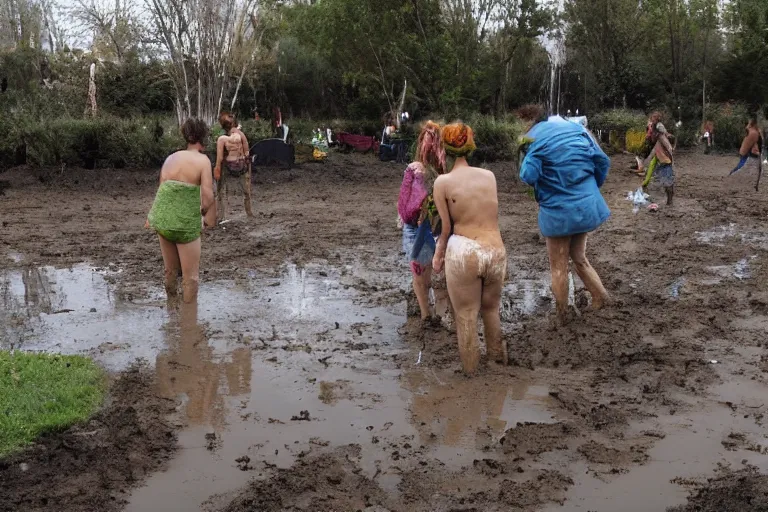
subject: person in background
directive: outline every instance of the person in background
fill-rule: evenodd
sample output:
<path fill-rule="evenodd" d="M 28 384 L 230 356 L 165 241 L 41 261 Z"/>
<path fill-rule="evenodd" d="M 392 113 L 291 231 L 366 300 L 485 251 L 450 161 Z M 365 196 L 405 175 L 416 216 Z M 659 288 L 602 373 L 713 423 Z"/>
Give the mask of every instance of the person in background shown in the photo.
<path fill-rule="evenodd" d="M 673 163 L 674 148 L 669 138 L 670 136 L 664 128 L 662 124 L 658 122 L 656 133 L 656 141 L 652 155 L 656 163 L 651 175 L 647 176 L 643 184 L 643 188 L 647 187 L 653 175 L 664 189 L 667 199 L 667 206 L 672 206 L 674 197 L 675 187 L 675 175 Z"/>
<path fill-rule="evenodd" d="M 711 150 L 714 145 L 714 123 L 710 120 L 708 120 L 703 123 L 702 128 L 702 140 L 706 143 L 705 150 L 705 154 L 710 154 Z"/>
<path fill-rule="evenodd" d="M 436 178 L 445 173 L 445 153 L 442 147 L 440 137 L 440 125 L 428 120 L 419 134 L 414 161 L 409 164 L 405 172 L 398 199 L 398 213 L 403 232 L 403 248 L 412 273 L 413 287 L 419 306 L 422 321 L 428 321 L 434 316 L 430 310 L 430 300 L 429 295 L 432 279 L 431 260 L 426 264 L 420 263 L 411 257 L 419 226 L 424 222 L 428 222 L 433 233 L 437 233 L 440 220 L 434 205 L 433 188 Z M 445 300 L 436 290 L 436 301 Z"/>
<path fill-rule="evenodd" d="M 219 122 L 225 133 L 217 139 L 217 148 L 216 165 L 214 169 L 214 178 L 218 181 L 217 194 L 219 202 L 219 222 L 225 220 L 228 212 L 228 204 L 229 180 L 238 179 L 244 196 L 244 205 L 247 217 L 253 217 L 251 195 L 251 164 L 249 156 L 249 147 L 247 138 L 237 125 L 234 116 L 227 112 L 222 112 L 219 117 Z"/>
<path fill-rule="evenodd" d="M 498 195 L 495 175 L 490 171 L 470 166 L 466 159 L 476 149 L 471 128 L 460 122 L 443 127 L 442 138 L 450 172 L 435 179 L 434 198 L 442 225 L 433 260 L 433 270 L 438 273 L 445 269 L 448 291 L 453 309 L 460 356 L 464 372 L 471 376 L 477 371 L 480 355 L 477 327 L 478 314 L 482 315 L 485 341 L 489 359 L 504 365 L 508 363 L 507 347 L 502 337 L 500 322 L 500 307 L 502 290 L 506 276 L 507 263 L 506 252 L 498 224 Z"/>
<path fill-rule="evenodd" d="M 756 118 L 750 118 L 746 127 L 746 134 L 741 144 L 739 152 L 740 160 L 738 164 L 728 175 L 732 175 L 746 167 L 756 171 L 760 171 L 763 140 Z"/>
<path fill-rule="evenodd" d="M 178 293 L 178 276 L 180 271 L 182 278 L 182 299 L 188 304 L 196 300 L 198 292 L 200 258 L 201 254 L 201 231 L 204 226 L 211 226 L 215 220 L 215 204 L 210 160 L 204 153 L 209 129 L 202 120 L 189 119 L 182 125 L 181 132 L 187 144 L 187 149 L 176 152 L 167 158 L 161 170 L 159 187 L 145 225 L 158 233 L 165 270 L 164 284 L 168 297 L 173 299 Z"/>
<path fill-rule="evenodd" d="M 539 205 L 538 222 L 541 233 L 545 238 L 551 271 L 552 291 L 555 300 L 557 319 L 562 325 L 570 320 L 570 310 L 568 302 L 569 282 L 569 259 L 573 261 L 577 273 L 592 297 L 592 309 L 601 309 L 609 297 L 598 274 L 587 259 L 586 252 L 588 234 L 596 229 L 610 217 L 610 211 L 600 191 L 606 179 L 610 164 L 609 159 L 589 132 L 580 125 L 556 120 L 547 121 L 542 109 L 537 116 L 535 111 L 531 112 L 529 121 L 533 124 L 525 137 L 526 146 L 521 149 L 525 155 L 520 168 L 520 179 L 534 189 L 535 198 Z"/>

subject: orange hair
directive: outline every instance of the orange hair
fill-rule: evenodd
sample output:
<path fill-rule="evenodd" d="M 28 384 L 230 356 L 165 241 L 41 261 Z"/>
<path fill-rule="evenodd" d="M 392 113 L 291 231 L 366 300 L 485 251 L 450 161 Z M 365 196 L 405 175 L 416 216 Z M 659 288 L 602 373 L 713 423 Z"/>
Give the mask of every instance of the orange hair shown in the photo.
<path fill-rule="evenodd" d="M 442 129 L 442 139 L 444 148 L 447 154 L 458 158 L 470 155 L 476 148 L 473 136 L 473 132 L 471 128 L 461 122 L 457 122 L 446 126 Z"/>

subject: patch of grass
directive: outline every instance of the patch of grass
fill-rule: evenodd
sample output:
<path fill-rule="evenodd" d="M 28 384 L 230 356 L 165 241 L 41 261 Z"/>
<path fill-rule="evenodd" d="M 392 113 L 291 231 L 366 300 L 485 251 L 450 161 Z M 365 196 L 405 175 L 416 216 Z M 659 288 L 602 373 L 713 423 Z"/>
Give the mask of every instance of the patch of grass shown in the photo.
<path fill-rule="evenodd" d="M 106 391 L 106 375 L 92 360 L 78 356 L 68 356 L 34 353 L 0 351 L 0 458 L 31 443 L 42 434 L 62 430 L 91 416 L 100 406 Z"/>

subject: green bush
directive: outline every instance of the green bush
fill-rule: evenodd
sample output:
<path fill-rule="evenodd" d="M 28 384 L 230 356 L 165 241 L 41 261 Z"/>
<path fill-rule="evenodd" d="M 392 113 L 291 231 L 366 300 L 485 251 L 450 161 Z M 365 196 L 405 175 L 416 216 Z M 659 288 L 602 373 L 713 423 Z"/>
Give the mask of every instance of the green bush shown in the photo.
<path fill-rule="evenodd" d="M 637 111 L 621 109 L 614 109 L 599 113 L 588 118 L 589 127 L 591 131 L 602 130 L 614 130 L 620 133 L 625 133 L 628 129 L 645 131 L 647 124 L 648 116 L 641 112 Z"/>
<path fill-rule="evenodd" d="M 475 135 L 475 142 L 478 148 L 475 157 L 476 161 L 514 160 L 517 156 L 518 140 L 523 133 L 524 127 L 522 123 L 515 118 L 498 119 L 491 116 L 476 115 L 470 118 L 466 123 L 473 128 Z"/>
<path fill-rule="evenodd" d="M 144 118 L 129 120 L 110 118 L 82 119 L 62 118 L 33 125 L 25 129 L 21 136 L 26 145 L 27 164 L 42 166 L 65 165 L 90 168 L 154 167 L 161 164 L 170 153 L 183 147 L 183 142 L 174 122 L 162 122 L 158 119 Z"/>
<path fill-rule="evenodd" d="M 739 148 L 745 135 L 745 129 L 749 116 L 748 108 L 743 104 L 737 103 L 735 104 L 722 104 L 710 105 L 707 109 L 705 117 L 714 123 L 714 142 L 717 149 L 730 151 Z"/>

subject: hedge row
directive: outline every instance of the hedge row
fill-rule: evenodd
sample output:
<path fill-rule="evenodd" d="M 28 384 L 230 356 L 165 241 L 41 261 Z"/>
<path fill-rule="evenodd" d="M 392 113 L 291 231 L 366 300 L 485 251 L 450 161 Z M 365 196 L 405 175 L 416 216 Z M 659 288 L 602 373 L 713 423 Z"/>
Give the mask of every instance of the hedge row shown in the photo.
<path fill-rule="evenodd" d="M 731 151 L 739 148 L 745 134 L 745 128 L 749 115 L 747 107 L 742 104 L 723 104 L 721 105 L 710 105 L 707 109 L 705 118 L 714 123 L 715 141 L 715 148 L 724 151 Z M 615 109 L 589 117 L 589 125 L 592 130 L 614 131 L 620 134 L 624 134 L 631 131 L 645 131 L 647 123 L 648 116 L 642 112 L 619 109 Z M 683 120 L 678 127 L 676 121 L 670 113 L 662 111 L 662 119 L 668 130 L 675 135 L 678 147 L 690 147 L 697 144 L 701 135 L 702 124 L 700 119 L 692 120 Z"/>
<path fill-rule="evenodd" d="M 177 126 L 167 120 L 151 119 L 124 120 L 112 118 L 82 119 L 62 118 L 26 125 L 13 122 L 7 129 L 5 137 L 0 138 L 0 164 L 12 165 L 25 163 L 32 166 L 54 166 L 63 165 L 90 168 L 155 167 L 161 164 L 166 156 L 183 145 Z"/>
<path fill-rule="evenodd" d="M 41 122 L 26 123 L 12 115 L 0 121 L 0 167 L 24 163 L 34 166 L 51 166 L 64 165 L 91 168 L 143 168 L 160 166 L 167 155 L 184 146 L 175 120 L 168 118 L 145 118 L 123 119 L 103 117 L 92 119 L 59 118 Z M 465 120 L 474 130 L 478 148 L 475 161 L 515 160 L 517 151 L 517 142 L 525 126 L 515 117 L 495 118 L 490 116 L 476 115 Z M 742 105 L 713 106 L 706 116 L 715 123 L 715 140 L 717 148 L 730 151 L 738 147 L 743 137 L 748 110 Z M 309 143 L 313 130 L 330 128 L 336 133 L 344 131 L 378 137 L 382 128 L 377 121 L 292 119 L 288 121 L 292 141 Z M 644 131 L 647 117 L 644 113 L 621 110 L 613 110 L 589 117 L 589 124 L 592 131 L 605 130 L 622 134 L 633 131 Z M 668 116 L 666 122 L 675 135 L 679 146 L 689 146 L 696 143 L 700 126 L 698 122 L 687 122 L 678 127 Z M 271 123 L 265 120 L 245 120 L 240 124 L 251 143 L 274 135 Z M 208 150 L 212 155 L 215 150 L 215 141 L 221 130 L 217 125 L 213 127 Z M 418 126 L 411 126 L 408 137 L 415 139 Z M 441 121 L 440 116 L 434 115 L 433 119 Z"/>
<path fill-rule="evenodd" d="M 32 166 L 58 166 L 63 165 L 90 168 L 146 168 L 159 166 L 170 153 L 183 147 L 176 120 L 168 118 L 142 118 L 126 119 L 99 117 L 94 119 L 61 118 L 38 122 L 25 123 L 20 119 L 5 119 L 0 127 L 0 166 L 6 167 L 24 164 Z M 484 116 L 476 116 L 467 121 L 475 130 L 478 148 L 477 159 L 483 161 L 512 159 L 515 155 L 518 137 L 522 131 L 522 125 L 514 119 L 500 120 Z M 288 122 L 291 139 L 296 142 L 310 142 L 314 130 L 330 128 L 336 133 L 343 131 L 379 137 L 382 128 L 377 121 L 353 120 L 313 120 L 293 119 Z M 251 143 L 275 136 L 271 122 L 264 120 L 242 120 L 242 128 Z M 218 125 L 213 125 L 208 150 L 211 155 L 215 152 L 215 139 L 223 132 Z M 408 136 L 415 140 L 418 126 L 411 126 Z"/>

